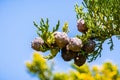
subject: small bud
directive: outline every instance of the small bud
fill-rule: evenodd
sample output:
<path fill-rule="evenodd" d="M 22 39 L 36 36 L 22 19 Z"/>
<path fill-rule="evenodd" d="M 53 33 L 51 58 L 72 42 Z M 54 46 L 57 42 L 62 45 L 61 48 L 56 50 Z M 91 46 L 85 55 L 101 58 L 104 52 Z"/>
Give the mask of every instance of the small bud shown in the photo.
<path fill-rule="evenodd" d="M 85 21 L 84 20 L 80 18 L 77 22 L 77 25 L 78 31 L 85 33 L 88 29 L 85 24 Z"/>
<path fill-rule="evenodd" d="M 53 35 L 54 33 L 55 41 L 56 45 L 60 48 L 62 48 L 66 46 L 68 44 L 69 40 L 68 35 L 64 32 L 54 32 Z"/>
<path fill-rule="evenodd" d="M 69 44 L 66 46 L 68 50 L 75 51 L 75 52 L 79 52 L 81 49 L 83 45 L 82 44 L 82 40 L 76 37 L 77 38 L 72 38 L 69 40 Z"/>
<path fill-rule="evenodd" d="M 39 51 L 41 51 L 41 49 L 40 49 L 43 44 L 44 46 L 44 42 L 42 38 L 38 37 L 36 37 L 32 42 L 31 46 L 34 50 Z"/>

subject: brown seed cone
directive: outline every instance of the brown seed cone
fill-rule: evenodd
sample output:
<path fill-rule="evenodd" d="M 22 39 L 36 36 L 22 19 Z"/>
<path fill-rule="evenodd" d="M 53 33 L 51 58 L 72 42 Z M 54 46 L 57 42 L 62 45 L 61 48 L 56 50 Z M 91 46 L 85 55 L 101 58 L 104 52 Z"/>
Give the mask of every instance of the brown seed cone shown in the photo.
<path fill-rule="evenodd" d="M 41 51 L 40 47 L 45 44 L 44 43 L 44 42 L 42 38 L 38 37 L 37 37 L 32 41 L 31 46 L 32 48 L 37 51 Z"/>
<path fill-rule="evenodd" d="M 56 45 L 60 48 L 62 48 L 66 46 L 68 44 L 69 40 L 69 39 L 66 33 L 64 32 L 54 32 L 53 35 L 54 33 L 55 41 Z"/>
<path fill-rule="evenodd" d="M 78 55 L 74 58 L 74 64 L 76 64 L 78 66 L 83 66 L 81 65 L 85 64 L 86 60 L 86 57 L 84 55 L 80 54 Z"/>
<path fill-rule="evenodd" d="M 94 51 L 96 45 L 95 41 L 91 40 L 87 40 L 89 41 L 85 44 L 84 43 L 83 49 L 86 53 L 90 53 Z"/>
<path fill-rule="evenodd" d="M 66 49 L 67 48 L 63 48 L 61 51 L 61 55 L 64 61 L 69 61 L 77 56 L 77 53 L 74 52 Z"/>
<path fill-rule="evenodd" d="M 77 25 L 78 31 L 85 33 L 88 29 L 85 24 L 85 21 L 84 20 L 80 18 L 77 22 Z"/>
<path fill-rule="evenodd" d="M 82 40 L 76 37 L 74 38 L 70 38 L 69 43 L 69 45 L 68 43 L 66 47 L 68 51 L 69 50 L 76 52 L 79 52 L 81 49 L 83 45 L 82 44 Z"/>

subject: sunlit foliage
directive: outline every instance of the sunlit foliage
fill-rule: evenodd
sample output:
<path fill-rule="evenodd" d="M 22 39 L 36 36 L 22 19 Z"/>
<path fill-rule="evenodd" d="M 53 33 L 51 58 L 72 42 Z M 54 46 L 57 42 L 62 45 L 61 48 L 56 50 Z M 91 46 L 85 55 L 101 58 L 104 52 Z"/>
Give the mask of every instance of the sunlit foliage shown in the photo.
<path fill-rule="evenodd" d="M 45 59 L 44 59 L 40 53 L 34 52 L 32 61 L 30 62 L 26 62 L 26 67 L 27 65 L 28 72 L 30 72 L 30 74 L 33 74 L 37 76 L 39 78 L 37 79 L 44 80 L 120 80 L 120 74 L 118 69 L 116 65 L 112 64 L 111 62 L 107 62 L 105 63 L 101 66 L 94 66 L 91 68 L 86 64 L 82 65 L 84 66 L 79 67 L 74 64 L 71 65 L 71 67 L 75 70 L 71 70 L 65 73 L 66 72 L 53 72 L 53 71 L 47 63 Z"/>
<path fill-rule="evenodd" d="M 113 50 L 114 47 L 113 38 L 111 37 L 116 36 L 119 40 L 120 38 L 120 1 L 118 0 L 83 0 L 82 5 L 78 5 L 78 4 L 75 5 L 76 19 L 76 28 L 81 33 L 75 35 L 75 38 L 69 38 L 68 34 L 66 33 L 70 32 L 69 27 L 69 22 L 65 22 L 62 29 L 62 32 L 58 32 L 59 27 L 60 23 L 59 19 L 58 22 L 55 27 L 54 26 L 52 30 L 49 30 L 50 25 L 49 24 L 49 19 L 44 20 L 42 17 L 39 24 L 38 25 L 35 21 L 34 24 L 37 29 L 37 33 L 40 38 L 41 41 L 35 41 L 35 39 L 32 43 L 32 47 L 34 50 L 44 52 L 48 51 L 51 53 L 47 56 L 43 56 L 36 52 L 33 55 L 33 59 L 31 62 L 27 62 L 26 65 L 30 73 L 33 74 L 37 75 L 40 80 L 120 80 L 120 74 L 118 70 L 117 66 L 109 62 L 104 63 L 102 66 L 93 66 L 91 70 L 87 64 L 83 64 L 87 61 L 90 62 L 94 60 L 99 56 L 101 56 L 101 53 L 103 49 L 103 45 L 106 40 L 108 40 L 108 44 L 110 45 L 110 50 Z M 51 68 L 46 62 L 46 60 L 53 59 L 59 52 L 65 53 L 64 57 L 62 54 L 62 58 L 66 61 L 74 60 L 74 64 L 72 64 L 72 68 L 75 70 L 71 70 L 67 73 L 61 72 L 55 72 L 54 74 Z M 70 55 L 73 54 L 72 56 Z"/>

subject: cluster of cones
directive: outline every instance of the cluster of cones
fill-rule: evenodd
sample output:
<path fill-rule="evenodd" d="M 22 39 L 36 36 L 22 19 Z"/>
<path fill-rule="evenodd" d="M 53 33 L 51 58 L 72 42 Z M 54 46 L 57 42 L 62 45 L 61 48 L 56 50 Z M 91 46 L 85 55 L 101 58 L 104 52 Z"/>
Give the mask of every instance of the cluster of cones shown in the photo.
<path fill-rule="evenodd" d="M 47 45 L 44 40 L 40 37 L 35 38 L 32 42 L 31 47 L 35 50 L 44 52 L 43 51 L 45 50 L 42 48 L 46 47 L 49 48 L 53 48 L 57 47 L 59 48 L 61 53 L 61 57 L 62 57 L 64 61 L 71 61 L 72 59 L 74 60 L 74 64 L 76 64 L 78 66 L 82 66 L 86 61 L 87 57 L 86 55 L 93 52 L 95 48 L 95 43 L 94 41 L 90 39 L 85 43 L 83 44 L 82 40 L 76 37 L 70 38 L 68 36 L 65 32 L 59 32 L 57 31 L 53 33 L 55 41 L 55 43 L 50 46 Z M 84 20 L 83 19 L 79 19 L 77 23 L 78 32 L 79 31 L 83 33 L 85 33 L 88 29 L 85 24 Z M 82 52 L 82 51 L 86 53 L 84 55 Z"/>

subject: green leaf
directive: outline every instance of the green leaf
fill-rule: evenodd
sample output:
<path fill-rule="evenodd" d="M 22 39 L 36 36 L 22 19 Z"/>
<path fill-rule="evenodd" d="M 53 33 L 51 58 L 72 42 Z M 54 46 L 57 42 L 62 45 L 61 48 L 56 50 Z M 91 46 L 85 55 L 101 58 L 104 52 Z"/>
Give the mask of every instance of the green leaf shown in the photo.
<path fill-rule="evenodd" d="M 68 27 L 68 23 L 66 22 L 65 22 L 62 29 L 63 32 L 68 33 L 69 31 Z"/>
<path fill-rule="evenodd" d="M 50 54 L 48 56 L 44 56 L 44 58 L 50 60 L 48 59 L 53 59 L 57 54 L 59 52 L 59 48 L 55 48 L 50 50 Z"/>
<path fill-rule="evenodd" d="M 56 27 L 53 27 L 53 31 L 51 32 L 54 32 L 58 30 L 60 25 L 60 21 L 58 19 L 58 24 L 57 22 Z"/>

